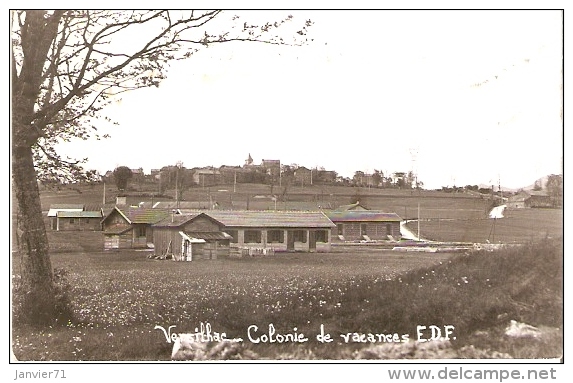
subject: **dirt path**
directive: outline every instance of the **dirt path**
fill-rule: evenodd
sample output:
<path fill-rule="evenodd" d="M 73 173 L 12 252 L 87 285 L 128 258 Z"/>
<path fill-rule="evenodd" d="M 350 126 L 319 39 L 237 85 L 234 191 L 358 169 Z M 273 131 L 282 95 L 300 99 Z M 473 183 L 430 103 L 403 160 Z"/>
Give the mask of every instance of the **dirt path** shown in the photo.
<path fill-rule="evenodd" d="M 400 229 L 401 235 L 403 239 L 418 240 L 418 236 L 413 232 L 406 226 L 406 223 L 411 222 L 417 222 L 417 220 L 405 220 L 407 221 L 402 221 L 400 224 Z M 422 237 L 420 237 L 419 241 L 428 241 L 428 240 Z"/>

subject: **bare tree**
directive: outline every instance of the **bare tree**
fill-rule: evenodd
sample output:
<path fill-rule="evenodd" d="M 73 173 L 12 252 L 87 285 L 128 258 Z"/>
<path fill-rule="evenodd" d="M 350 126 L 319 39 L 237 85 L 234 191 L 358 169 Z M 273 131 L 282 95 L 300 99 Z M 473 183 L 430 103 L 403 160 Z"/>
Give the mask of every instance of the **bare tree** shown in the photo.
<path fill-rule="evenodd" d="M 296 28 L 292 15 L 277 21 L 254 25 L 235 16 L 226 21 L 221 11 L 163 11 L 36 10 L 32 11 L 13 11 L 11 15 L 12 53 L 11 57 L 12 149 L 12 182 L 18 205 L 18 241 L 21 260 L 21 279 L 25 296 L 26 318 L 42 324 L 51 321 L 54 315 L 55 299 L 52 268 L 48 250 L 48 242 L 41 211 L 38 178 L 50 177 L 77 178 L 83 175 L 82 162 L 63 158 L 55 151 L 55 144 L 74 138 L 102 138 L 97 134 L 96 119 L 105 117 L 101 112 L 123 92 L 141 88 L 157 86 L 166 76 L 166 66 L 171 60 L 186 59 L 202 47 L 225 42 L 261 42 L 280 45 L 287 42 L 279 35 L 293 25 L 291 44 L 303 44 L 306 40 L 307 29 L 312 23 L 309 19 Z"/>

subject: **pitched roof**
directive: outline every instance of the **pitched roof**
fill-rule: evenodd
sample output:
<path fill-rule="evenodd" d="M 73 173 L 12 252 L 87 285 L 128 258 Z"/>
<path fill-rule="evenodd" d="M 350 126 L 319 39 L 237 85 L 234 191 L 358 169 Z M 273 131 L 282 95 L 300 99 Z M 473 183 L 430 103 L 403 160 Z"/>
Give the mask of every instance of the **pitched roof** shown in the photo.
<path fill-rule="evenodd" d="M 175 209 L 179 208 L 184 209 L 209 209 L 209 202 L 193 201 L 157 201 L 152 207 L 156 209 Z"/>
<path fill-rule="evenodd" d="M 161 209 L 152 209 L 132 207 L 122 208 L 121 209 L 116 206 L 113 211 L 116 211 L 126 219 L 128 223 L 133 224 L 153 224 L 160 221 L 168 216 L 170 213 L 169 211 Z M 109 217 L 109 215 L 105 218 Z"/>
<path fill-rule="evenodd" d="M 100 211 L 106 207 L 106 205 L 99 204 L 95 203 L 84 204 L 84 211 Z"/>
<path fill-rule="evenodd" d="M 509 197 L 508 200 L 510 202 L 523 202 L 531 198 L 532 197 L 543 197 L 548 198 L 549 196 L 546 191 L 523 190 L 518 193 L 514 195 Z"/>
<path fill-rule="evenodd" d="M 213 220 L 214 219 L 201 212 L 196 211 L 191 213 L 181 214 L 170 214 L 170 216 L 164 218 L 153 225 L 155 227 L 177 227 L 181 226 L 194 219 L 201 215 L 207 216 L 208 218 Z"/>
<path fill-rule="evenodd" d="M 82 204 L 51 204 L 47 215 L 49 217 L 56 217 L 57 213 L 60 211 L 80 211 L 84 210 L 84 205 Z"/>
<path fill-rule="evenodd" d="M 183 239 L 184 239 L 190 242 L 191 243 L 206 243 L 206 240 L 204 239 L 197 238 L 191 237 L 187 234 L 182 231 L 179 231 L 179 233 Z"/>
<path fill-rule="evenodd" d="M 334 210 L 336 211 L 340 211 L 359 210 L 368 210 L 358 202 L 352 204 L 339 206 L 339 207 Z"/>
<path fill-rule="evenodd" d="M 253 210 L 243 211 L 234 211 L 212 210 L 205 213 L 228 227 L 271 227 L 314 228 L 329 228 L 335 226 L 323 212 L 297 211 L 257 211 Z"/>
<path fill-rule="evenodd" d="M 101 211 L 58 211 L 57 213 L 57 217 L 60 218 L 102 218 L 102 214 Z"/>
<path fill-rule="evenodd" d="M 83 210 L 84 208 L 84 204 L 51 204 L 50 207 L 50 209 L 78 209 Z"/>
<path fill-rule="evenodd" d="M 192 238 L 207 240 L 228 240 L 232 239 L 232 236 L 224 232 L 185 232 L 185 234 Z"/>
<path fill-rule="evenodd" d="M 327 213 L 328 217 L 334 222 L 400 222 L 402 219 L 395 213 L 388 213 L 380 211 L 368 210 L 348 210 L 346 211 L 333 211 Z"/>
<path fill-rule="evenodd" d="M 525 192 L 532 196 L 536 196 L 547 197 L 549 196 L 547 192 L 548 191 L 543 190 L 537 191 L 532 190 L 528 191 Z"/>

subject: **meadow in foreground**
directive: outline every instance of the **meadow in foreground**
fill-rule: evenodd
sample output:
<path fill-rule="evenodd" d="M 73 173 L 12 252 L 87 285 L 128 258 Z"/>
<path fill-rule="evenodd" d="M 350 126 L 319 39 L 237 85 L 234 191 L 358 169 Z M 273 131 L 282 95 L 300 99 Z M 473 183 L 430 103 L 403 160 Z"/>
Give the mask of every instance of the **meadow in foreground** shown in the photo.
<path fill-rule="evenodd" d="M 234 359 L 330 359 L 345 360 L 365 358 L 384 359 L 421 357 L 414 353 L 394 353 L 382 348 L 407 338 L 417 340 L 419 325 L 453 326 L 452 339 L 447 349 L 435 351 L 435 358 L 555 358 L 562 354 L 562 243 L 558 241 L 543 241 L 536 244 L 502 250 L 496 253 L 477 252 L 470 254 L 399 254 L 374 250 L 327 254 L 278 254 L 272 257 L 183 262 L 148 260 L 144 252 L 55 254 L 52 259 L 73 316 L 48 328 L 36 328 L 18 325 L 18 279 L 16 261 L 14 265 L 14 319 L 12 328 L 13 352 L 18 360 L 88 361 L 170 360 L 172 345 L 158 326 L 176 332 L 192 333 L 208 323 L 214 333 L 226 333 L 227 338 L 242 338 L 234 353 L 224 357 Z M 547 336 L 537 339 L 507 339 L 502 332 L 511 319 L 548 329 Z M 303 334 L 307 341 L 277 342 L 277 334 Z M 327 343 L 317 341 L 321 326 L 334 340 Z M 274 343 L 270 343 L 271 326 L 276 331 Z"/>

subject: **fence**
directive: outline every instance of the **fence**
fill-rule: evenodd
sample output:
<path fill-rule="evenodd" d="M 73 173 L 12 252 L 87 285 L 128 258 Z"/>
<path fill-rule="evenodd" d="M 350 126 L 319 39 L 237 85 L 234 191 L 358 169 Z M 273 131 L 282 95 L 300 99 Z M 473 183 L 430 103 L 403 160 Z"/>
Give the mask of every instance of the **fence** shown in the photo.
<path fill-rule="evenodd" d="M 254 257 L 267 256 L 271 256 L 275 254 L 275 252 L 274 248 L 267 248 L 245 247 L 239 247 L 234 249 L 235 251 L 235 255 L 241 257 L 247 256 Z"/>

